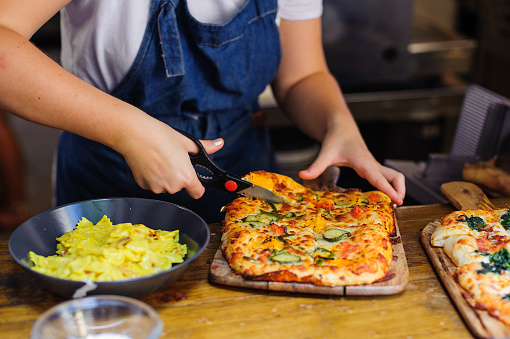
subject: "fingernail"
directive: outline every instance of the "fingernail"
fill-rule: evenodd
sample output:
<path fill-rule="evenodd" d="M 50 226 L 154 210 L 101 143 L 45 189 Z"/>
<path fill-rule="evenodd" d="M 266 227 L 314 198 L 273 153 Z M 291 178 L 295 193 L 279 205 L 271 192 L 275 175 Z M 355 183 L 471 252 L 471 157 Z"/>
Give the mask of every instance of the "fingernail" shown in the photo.
<path fill-rule="evenodd" d="M 217 139 L 214 141 L 214 145 L 217 146 L 221 145 L 223 142 L 223 140 L 221 139 Z"/>

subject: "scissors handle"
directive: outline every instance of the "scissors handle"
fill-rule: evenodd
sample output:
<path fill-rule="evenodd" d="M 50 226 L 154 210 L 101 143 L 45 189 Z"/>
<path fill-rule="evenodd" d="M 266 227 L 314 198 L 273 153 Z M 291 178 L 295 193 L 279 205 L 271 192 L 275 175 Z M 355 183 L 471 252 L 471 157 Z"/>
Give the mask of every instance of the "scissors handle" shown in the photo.
<path fill-rule="evenodd" d="M 199 148 L 199 153 L 189 153 L 190 160 L 194 166 L 198 178 L 204 186 L 212 187 L 234 193 L 252 186 L 252 184 L 242 179 L 238 176 L 232 173 L 226 171 L 217 165 L 209 156 L 199 139 L 188 133 L 179 129 L 173 128 L 177 131 L 192 140 Z"/>

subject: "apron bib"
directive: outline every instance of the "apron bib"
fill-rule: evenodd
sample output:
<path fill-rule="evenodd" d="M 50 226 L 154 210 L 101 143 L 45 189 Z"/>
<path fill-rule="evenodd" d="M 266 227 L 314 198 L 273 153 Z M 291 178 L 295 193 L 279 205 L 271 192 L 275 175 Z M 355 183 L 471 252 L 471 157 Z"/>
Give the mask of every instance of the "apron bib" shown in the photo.
<path fill-rule="evenodd" d="M 221 137 L 225 140 L 224 147 L 211 156 L 218 165 L 241 176 L 255 170 L 279 171 L 270 143 L 267 126 L 255 126 L 251 115 L 259 110 L 257 99 L 276 73 L 281 55 L 278 29 L 275 22 L 277 7 L 276 0 L 250 0 L 226 23 L 222 25 L 200 23 L 190 14 L 185 0 L 153 0 L 151 4 L 151 15 L 137 57 L 125 77 L 110 94 L 133 105 L 150 115 L 172 126 L 186 131 L 201 139 L 213 139 Z M 209 222 L 221 222 L 220 208 L 237 196 L 208 187 L 202 199 L 191 199 L 185 191 L 174 194 L 156 194 L 142 189 L 136 184 L 129 167 L 122 156 L 106 146 L 64 131 L 59 139 L 56 176 L 56 204 L 60 205 L 88 199 L 119 197 L 141 197 L 169 201 L 193 210 Z"/>

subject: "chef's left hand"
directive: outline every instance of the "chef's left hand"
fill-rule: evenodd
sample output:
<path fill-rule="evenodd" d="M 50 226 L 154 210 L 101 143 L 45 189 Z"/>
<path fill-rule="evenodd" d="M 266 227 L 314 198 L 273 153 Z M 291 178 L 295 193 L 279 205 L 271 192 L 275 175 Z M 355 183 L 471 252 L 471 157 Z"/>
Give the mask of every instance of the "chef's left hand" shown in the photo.
<path fill-rule="evenodd" d="M 329 132 L 324 139 L 317 159 L 311 164 L 309 168 L 300 172 L 299 175 L 303 180 L 312 180 L 316 178 L 329 166 L 346 166 L 354 169 L 359 176 L 369 181 L 373 186 L 387 194 L 395 204 L 402 205 L 405 194 L 405 178 L 403 174 L 388 167 L 382 165 L 375 159 L 366 146 L 363 140 L 358 137 L 355 132 L 351 138 L 345 130 L 343 133 Z"/>
<path fill-rule="evenodd" d="M 405 192 L 405 182 L 403 174 L 384 166 L 377 162 L 368 149 L 350 112 L 337 81 L 330 72 L 323 52 L 321 18 L 296 21 L 282 19 L 279 26 L 282 51 L 282 59 L 277 73 L 272 84 L 272 88 L 280 107 L 300 130 L 312 138 L 322 142 L 321 150 L 317 158 L 307 170 L 300 172 L 299 176 L 307 181 L 317 178 L 328 166 L 347 166 L 353 168 L 360 176 L 385 193 L 398 205 L 402 205 Z"/>

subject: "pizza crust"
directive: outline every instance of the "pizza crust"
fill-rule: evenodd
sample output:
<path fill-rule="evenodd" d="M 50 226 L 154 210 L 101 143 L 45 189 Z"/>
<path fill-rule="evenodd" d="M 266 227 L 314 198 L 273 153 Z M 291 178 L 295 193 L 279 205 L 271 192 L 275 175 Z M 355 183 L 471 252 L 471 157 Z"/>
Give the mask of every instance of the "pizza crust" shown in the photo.
<path fill-rule="evenodd" d="M 444 242 L 443 246 L 444 251 L 453 262 L 457 266 L 461 266 L 475 262 L 482 261 L 483 256 L 475 254 L 478 249 L 477 239 L 471 235 L 464 235 L 460 234 L 462 235 L 457 235 L 448 237 Z"/>

